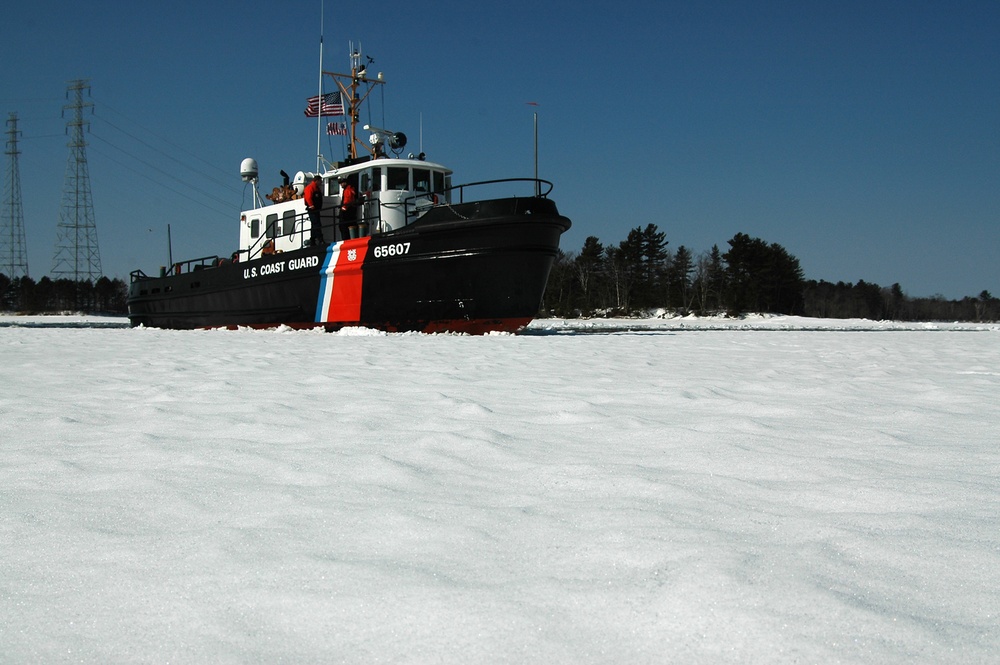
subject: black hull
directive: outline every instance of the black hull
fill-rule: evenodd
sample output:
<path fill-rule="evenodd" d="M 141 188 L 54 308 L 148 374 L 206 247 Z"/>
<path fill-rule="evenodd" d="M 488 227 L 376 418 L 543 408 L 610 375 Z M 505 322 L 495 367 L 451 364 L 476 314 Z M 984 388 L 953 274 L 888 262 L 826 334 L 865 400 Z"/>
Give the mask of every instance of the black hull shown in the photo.
<path fill-rule="evenodd" d="M 128 300 L 130 325 L 178 329 L 222 327 L 323 327 L 332 330 L 347 326 L 360 326 L 389 331 L 451 331 L 478 334 L 493 331 L 516 331 L 536 316 L 562 232 L 569 228 L 571 222 L 558 214 L 554 203 L 544 198 L 502 200 L 440 207 L 427 213 L 421 220 L 397 231 L 342 242 L 322 248 L 306 248 L 245 263 L 199 266 L 189 272 L 155 277 L 134 274 Z"/>

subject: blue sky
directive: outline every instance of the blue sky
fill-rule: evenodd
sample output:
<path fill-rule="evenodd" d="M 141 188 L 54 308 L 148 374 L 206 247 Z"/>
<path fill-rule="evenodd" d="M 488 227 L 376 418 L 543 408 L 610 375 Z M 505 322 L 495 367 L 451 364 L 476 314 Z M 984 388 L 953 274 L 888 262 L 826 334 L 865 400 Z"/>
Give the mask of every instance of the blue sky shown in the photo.
<path fill-rule="evenodd" d="M 574 2 L 384 2 L 372 4 L 325 1 L 324 68 L 347 69 L 348 41 L 359 42 L 389 83 L 373 96 L 372 122 L 407 133 L 411 146 L 455 170 L 458 182 L 533 174 L 532 112 L 539 112 L 539 175 L 556 183 L 552 196 L 575 225 L 563 238 L 563 250 L 578 251 L 589 234 L 615 245 L 633 228 L 653 223 L 665 232 L 673 250 L 682 244 L 697 254 L 742 232 L 781 245 L 798 258 L 808 279 L 899 283 L 910 296 L 1000 294 L 1000 2 L 635 2 L 627 0 L 593 10 Z M 0 112 L 19 114 L 21 185 L 30 272 L 35 280 L 51 272 L 68 155 L 63 109 L 67 81 L 86 77 L 92 86 L 88 162 L 104 273 L 125 278 L 134 267 L 151 272 L 167 261 L 166 225 L 171 227 L 174 259 L 227 253 L 236 247 L 238 211 L 250 198 L 238 175 L 243 157 L 258 159 L 265 190 L 279 183 L 279 171 L 309 170 L 315 166 L 316 125 L 301 112 L 317 85 L 321 1 L 279 2 L 70 3 L 41 0 L 7 7 L 0 31 Z M 340 144 L 323 147 L 327 156 L 342 156 Z"/>

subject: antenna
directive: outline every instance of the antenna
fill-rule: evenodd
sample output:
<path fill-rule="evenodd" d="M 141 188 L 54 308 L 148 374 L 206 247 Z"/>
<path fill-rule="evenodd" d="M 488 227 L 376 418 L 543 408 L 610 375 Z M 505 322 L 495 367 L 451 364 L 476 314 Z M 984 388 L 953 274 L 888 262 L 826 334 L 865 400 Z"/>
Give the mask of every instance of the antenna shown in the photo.
<path fill-rule="evenodd" d="M 322 114 L 323 98 L 323 41 L 324 23 L 325 1 L 321 3 L 320 37 L 319 48 L 318 100 L 319 112 L 317 116 L 317 165 L 316 170 L 318 174 L 322 169 L 321 138 L 321 132 L 323 113 Z"/>
<path fill-rule="evenodd" d="M 534 107 L 536 109 L 533 113 L 533 132 L 534 154 L 534 168 L 535 190 L 535 196 L 539 198 L 541 185 L 538 179 L 538 116 L 537 107 L 540 105 L 536 102 L 526 102 L 526 105 Z"/>
<path fill-rule="evenodd" d="M 380 71 L 375 78 L 368 78 L 367 73 L 367 64 L 362 63 L 361 42 L 355 50 L 353 40 L 349 45 L 349 54 L 351 62 L 351 70 L 350 74 L 332 72 L 322 72 L 333 78 L 346 104 L 345 113 L 348 117 L 349 131 L 350 135 L 348 153 L 348 159 L 352 161 L 358 159 L 358 146 L 362 146 L 373 156 L 377 156 L 377 146 L 369 147 L 357 137 L 360 108 L 375 87 L 386 83 Z M 359 94 L 359 90 L 363 85 L 368 87 L 363 94 Z M 374 63 L 372 59 L 368 57 L 369 63 Z M 341 79 L 349 82 L 344 84 Z"/>
<path fill-rule="evenodd" d="M 70 150 L 65 179 L 63 198 L 57 230 L 57 246 L 53 263 L 52 274 L 59 277 L 72 279 L 78 283 L 85 281 L 93 284 L 101 277 L 102 271 L 90 187 L 89 173 L 85 148 L 84 128 L 90 124 L 83 120 L 83 109 L 93 106 L 93 102 L 83 102 L 83 92 L 91 90 L 87 80 L 70 81 L 66 96 L 73 95 L 73 103 L 64 106 L 64 112 L 72 109 L 72 117 L 67 123 L 67 131 L 71 137 L 68 146 Z"/>
<path fill-rule="evenodd" d="M 26 255 L 26 248 L 23 224 L 23 215 L 18 158 L 18 137 L 20 133 L 17 128 L 18 115 L 10 112 L 8 122 L 8 136 L 6 153 L 9 157 L 7 174 L 4 191 L 2 224 L 0 224 L 0 271 L 12 279 L 29 276 Z"/>
<path fill-rule="evenodd" d="M 540 184 L 538 180 L 538 116 L 537 111 L 534 114 L 534 167 L 535 189 L 535 195 L 536 197 L 540 196 Z"/>

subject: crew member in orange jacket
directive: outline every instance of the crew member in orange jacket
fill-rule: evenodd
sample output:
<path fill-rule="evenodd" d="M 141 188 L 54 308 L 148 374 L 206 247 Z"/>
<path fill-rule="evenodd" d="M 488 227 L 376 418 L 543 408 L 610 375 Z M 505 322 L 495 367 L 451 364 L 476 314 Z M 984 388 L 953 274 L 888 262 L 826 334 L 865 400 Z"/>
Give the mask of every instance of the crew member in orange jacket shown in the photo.
<path fill-rule="evenodd" d="M 315 175 L 312 180 L 305 188 L 303 194 L 307 212 L 311 226 L 310 245 L 316 246 L 324 243 L 320 215 L 323 203 L 323 194 L 322 179 L 320 175 Z"/>
<path fill-rule="evenodd" d="M 360 197 L 357 190 L 351 182 L 346 178 L 341 178 L 339 182 L 342 188 L 340 209 L 341 215 L 339 226 L 342 238 L 346 239 L 350 237 L 350 227 L 357 225 L 357 216 L 358 208 L 361 202 Z"/>

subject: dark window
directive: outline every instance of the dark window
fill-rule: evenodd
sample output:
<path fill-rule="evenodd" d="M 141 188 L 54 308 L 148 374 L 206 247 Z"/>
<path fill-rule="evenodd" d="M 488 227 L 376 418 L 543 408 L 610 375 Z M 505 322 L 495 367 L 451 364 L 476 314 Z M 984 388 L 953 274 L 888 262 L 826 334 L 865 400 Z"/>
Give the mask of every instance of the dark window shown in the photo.
<path fill-rule="evenodd" d="M 420 192 L 430 192 L 431 190 L 430 171 L 427 169 L 413 169 L 414 190 Z"/>
<path fill-rule="evenodd" d="M 387 167 L 387 190 L 404 190 L 408 189 L 409 172 L 407 168 L 391 167 Z"/>

